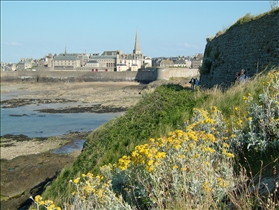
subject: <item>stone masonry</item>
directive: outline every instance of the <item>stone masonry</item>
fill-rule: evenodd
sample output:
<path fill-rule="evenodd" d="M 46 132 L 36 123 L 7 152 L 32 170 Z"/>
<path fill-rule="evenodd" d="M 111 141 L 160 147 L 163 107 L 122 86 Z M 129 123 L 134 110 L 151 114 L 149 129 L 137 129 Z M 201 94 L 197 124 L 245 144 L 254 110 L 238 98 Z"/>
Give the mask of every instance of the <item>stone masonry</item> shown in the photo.
<path fill-rule="evenodd" d="M 234 24 L 224 33 L 218 36 L 217 36 L 207 43 L 204 54 L 203 63 L 201 70 L 201 77 L 200 83 L 205 87 L 210 88 L 218 84 L 222 88 L 227 88 L 234 82 L 235 74 L 245 68 L 248 77 L 252 77 L 256 74 L 265 70 L 271 69 L 275 67 L 279 67 L 279 8 L 274 10 L 258 16 L 252 20 L 247 22 Z"/>

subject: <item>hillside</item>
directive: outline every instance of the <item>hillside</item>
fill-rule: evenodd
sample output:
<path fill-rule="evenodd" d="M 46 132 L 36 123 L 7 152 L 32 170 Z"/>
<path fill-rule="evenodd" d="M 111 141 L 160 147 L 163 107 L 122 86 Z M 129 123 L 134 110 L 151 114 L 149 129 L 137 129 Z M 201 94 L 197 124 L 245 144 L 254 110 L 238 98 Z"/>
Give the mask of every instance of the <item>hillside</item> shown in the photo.
<path fill-rule="evenodd" d="M 244 169 L 248 171 L 245 175 L 253 184 L 253 176 L 259 174 L 263 177 L 270 177 L 279 178 L 274 169 L 278 168 L 279 122 L 278 118 L 279 90 L 279 79 L 278 72 L 266 75 L 258 75 L 248 82 L 234 86 L 224 92 L 218 89 L 193 91 L 178 84 L 168 84 L 157 87 L 154 92 L 146 90 L 140 102 L 130 109 L 122 116 L 109 122 L 92 133 L 88 138 L 81 154 L 71 168 L 65 169 L 51 185 L 45 190 L 44 197 L 52 200 L 61 205 L 62 200 L 68 200 L 75 188 L 69 184 L 69 180 L 80 180 L 75 178 L 81 176 L 87 177 L 87 173 L 97 174 L 102 173 L 101 167 L 110 164 L 122 168 L 125 174 L 112 172 L 112 179 L 116 175 L 118 182 L 112 189 L 117 189 L 126 185 L 123 177 L 132 175 L 125 175 L 126 169 L 133 160 L 130 156 L 142 145 L 149 145 L 149 139 L 163 139 L 175 131 L 176 135 L 189 135 L 190 130 L 195 128 L 193 135 L 201 139 L 212 138 L 220 139 L 209 147 L 223 152 L 216 156 L 205 156 L 208 162 L 214 162 L 221 158 L 220 163 L 227 165 L 226 172 L 236 180 L 225 181 L 232 186 L 221 194 L 213 195 L 212 199 L 216 201 L 214 197 L 232 199 L 228 194 L 234 192 L 232 187 L 234 182 L 239 178 L 238 173 Z M 202 166 L 198 162 L 190 162 L 196 159 L 190 158 L 185 166 L 190 164 L 198 168 Z M 259 205 L 257 199 L 249 194 L 254 202 L 250 205 Z M 233 162 L 221 157 L 223 155 L 230 157 L 235 157 Z M 224 148 L 218 148 L 220 144 L 228 147 L 225 151 L 232 151 L 224 153 Z M 213 128 L 207 129 L 206 124 L 214 123 Z M 210 132 L 204 137 L 199 137 L 201 132 Z M 187 199 L 187 195 L 182 201 L 176 201 L 180 204 L 184 203 Z M 220 169 L 216 168 L 214 173 L 220 173 Z M 144 171 L 143 167 L 138 173 L 138 175 Z M 160 180 L 166 178 L 162 173 Z M 226 144 L 219 142 L 226 140 Z M 206 117 L 201 121 L 200 117 Z M 230 200 L 235 206 L 234 200 Z M 218 132 L 213 132 L 216 128 Z M 206 179 L 210 179 L 210 174 Z M 203 189 L 212 189 L 208 187 Z"/>

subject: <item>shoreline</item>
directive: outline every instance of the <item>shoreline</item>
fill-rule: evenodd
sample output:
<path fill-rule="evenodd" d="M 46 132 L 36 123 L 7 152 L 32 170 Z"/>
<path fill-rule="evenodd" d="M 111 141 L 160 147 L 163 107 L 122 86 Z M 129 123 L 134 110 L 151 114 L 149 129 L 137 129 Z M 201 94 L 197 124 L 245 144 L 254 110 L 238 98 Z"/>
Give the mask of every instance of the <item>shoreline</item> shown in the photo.
<path fill-rule="evenodd" d="M 81 153 L 82 149 L 78 149 L 68 154 L 58 154 L 51 152 L 55 149 L 60 148 L 66 145 L 75 146 L 73 140 L 74 139 L 86 140 L 87 136 L 94 131 L 88 131 L 84 132 L 76 132 L 60 136 L 56 136 L 37 138 L 30 138 L 23 135 L 6 135 L 0 137 L 1 157 L 1 209 L 28 209 L 28 204 L 30 195 L 34 196 L 42 193 L 46 185 L 54 179 L 64 167 L 73 164 L 79 154 Z M 1 82 L 1 106 L 14 107 L 30 104 L 50 103 L 54 102 L 59 103 L 67 103 L 67 101 L 74 101 L 78 102 L 78 106 L 71 106 L 64 110 L 44 110 L 51 112 L 67 112 L 76 113 L 103 110 L 104 112 L 124 110 L 134 105 L 140 100 L 141 96 L 140 91 L 147 86 L 132 82 L 75 82 L 71 83 L 67 82 L 49 83 L 34 83 L 25 81 L 20 83 L 12 82 Z M 92 108 L 91 104 L 99 104 Z"/>
<path fill-rule="evenodd" d="M 145 89 L 148 85 L 141 84 L 134 82 L 78 82 L 70 83 L 66 82 L 62 83 L 31 83 L 25 82 L 17 83 L 1 82 L 1 106 L 12 107 L 21 106 L 29 104 L 44 103 L 61 103 L 69 101 L 80 102 L 82 108 L 89 104 L 96 104 L 106 108 L 117 109 L 117 108 L 126 109 L 136 104 L 141 97 L 141 91 Z"/>
<path fill-rule="evenodd" d="M 60 136 L 38 137 L 30 137 L 23 135 L 12 135 L 8 134 L 0 137 L 1 156 L 0 160 L 4 159 L 8 161 L 21 156 L 36 155 L 41 153 L 50 152 L 71 143 L 73 139 L 78 140 L 86 140 L 87 136 L 93 131 L 89 131 L 85 132 L 74 132 L 66 134 Z M 82 149 L 73 151 L 67 154 L 75 157 L 80 154 L 81 150 Z"/>
<path fill-rule="evenodd" d="M 79 106 L 69 106 L 64 108 L 39 110 L 40 112 L 51 113 L 101 113 L 122 112 L 136 104 L 141 97 L 142 96 L 138 93 L 147 86 L 134 82 L 78 82 L 70 83 L 66 82 L 52 83 L 38 83 L 22 82 L 18 83 L 12 82 L 1 82 L 1 104 L 1 108 L 10 108 L 28 105 L 29 104 L 67 103 L 68 102 L 79 102 Z M 10 134 L 9 138 L 1 135 L 1 159 L 12 159 L 21 155 L 36 154 L 57 148 L 70 141 L 71 134 L 64 134 L 62 137 L 58 136 L 49 137 L 49 140 L 44 139 L 43 143 L 40 143 L 39 138 L 27 138 L 22 135 L 12 137 Z M 9 95 L 9 99 L 2 100 L 4 95 Z M 85 133 L 89 135 L 90 131 Z M 21 141 L 17 139 L 21 137 Z M 85 139 L 84 135 L 80 134 Z"/>

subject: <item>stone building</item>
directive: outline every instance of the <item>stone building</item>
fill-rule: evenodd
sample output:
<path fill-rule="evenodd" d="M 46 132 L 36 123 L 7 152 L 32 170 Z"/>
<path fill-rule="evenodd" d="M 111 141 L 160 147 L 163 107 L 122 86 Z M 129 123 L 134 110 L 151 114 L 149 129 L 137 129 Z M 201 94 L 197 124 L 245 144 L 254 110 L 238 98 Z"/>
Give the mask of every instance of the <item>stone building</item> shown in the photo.
<path fill-rule="evenodd" d="M 15 63 L 1 63 L 1 71 L 15 71 L 17 67 Z"/>
<path fill-rule="evenodd" d="M 92 71 L 138 71 L 138 69 L 145 67 L 152 66 L 151 59 L 148 57 L 144 56 L 140 49 L 139 45 L 138 36 L 138 32 L 136 32 L 135 43 L 133 53 L 129 54 L 122 53 L 122 51 L 121 50 L 109 51 L 105 51 L 100 55 L 94 55 L 90 56 L 89 60 L 83 69 L 82 67 L 81 70 L 87 70 L 91 68 Z"/>
<path fill-rule="evenodd" d="M 173 66 L 176 67 L 190 67 L 191 66 L 191 62 L 184 59 L 180 59 L 173 61 Z"/>
<path fill-rule="evenodd" d="M 78 56 L 74 55 L 70 55 L 64 54 L 66 55 L 60 55 L 53 58 L 53 66 L 54 70 L 74 70 L 76 67 L 80 67 L 81 65 L 80 58 Z"/>
<path fill-rule="evenodd" d="M 143 54 L 140 49 L 138 38 L 138 32 L 136 32 L 135 42 L 134 49 L 132 54 L 124 54 L 120 53 L 117 57 L 117 71 L 121 71 L 121 66 L 126 66 L 126 68 L 122 68 L 122 72 L 124 70 L 136 71 L 144 66 L 145 62 L 145 58 Z"/>
<path fill-rule="evenodd" d="M 85 67 L 89 67 L 92 68 L 92 71 L 111 71 L 115 69 L 115 66 L 116 56 L 112 55 L 103 55 L 99 56 L 94 56 L 90 57 L 88 62 L 86 63 Z"/>
<path fill-rule="evenodd" d="M 20 60 L 21 61 L 17 63 L 17 67 L 16 70 L 23 70 L 30 69 L 34 66 L 36 65 L 33 59 L 31 58 L 23 58 Z"/>
<path fill-rule="evenodd" d="M 160 67 L 169 67 L 174 66 L 174 62 L 172 60 L 166 59 L 168 60 L 161 60 L 161 62 L 159 64 Z"/>
<path fill-rule="evenodd" d="M 57 70 L 77 70 L 75 69 L 86 65 L 89 60 L 89 55 L 85 53 L 67 53 L 65 47 L 65 52 L 58 55 L 58 56 L 50 54 L 49 55 L 45 57 L 49 67 L 52 69 Z"/>
<path fill-rule="evenodd" d="M 187 56 L 188 57 L 183 56 L 179 56 L 177 57 L 163 57 L 153 58 L 152 61 L 152 66 L 155 67 L 167 67 L 186 68 L 190 68 L 192 67 L 192 63 L 193 57 Z"/>
<path fill-rule="evenodd" d="M 138 36 L 138 32 L 136 32 L 135 43 L 133 53 L 129 54 L 122 53 L 122 50 L 109 51 L 105 51 L 100 55 L 97 53 L 91 54 L 89 55 L 85 53 L 83 54 L 74 53 L 70 54 L 66 52 L 66 47 L 64 53 L 57 55 L 59 56 L 49 54 L 49 55 L 45 57 L 45 61 L 50 69 L 59 70 L 73 70 L 96 71 L 137 71 L 141 68 L 152 67 L 152 61 L 150 57 L 144 56 L 140 49 L 139 45 Z"/>

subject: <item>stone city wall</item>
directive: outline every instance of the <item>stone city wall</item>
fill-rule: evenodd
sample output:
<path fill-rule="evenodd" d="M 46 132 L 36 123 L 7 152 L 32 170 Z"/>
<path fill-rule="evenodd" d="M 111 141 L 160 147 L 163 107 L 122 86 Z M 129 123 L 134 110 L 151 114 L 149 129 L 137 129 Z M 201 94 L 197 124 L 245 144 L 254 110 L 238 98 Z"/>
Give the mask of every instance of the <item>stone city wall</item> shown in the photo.
<path fill-rule="evenodd" d="M 215 84 L 225 88 L 230 86 L 234 81 L 236 72 L 240 72 L 242 68 L 245 69 L 248 76 L 251 77 L 260 72 L 279 66 L 279 8 L 275 10 L 258 16 L 253 20 L 247 22 L 235 24 L 229 28 L 226 32 L 214 38 L 207 43 L 204 54 L 203 62 L 201 70 L 201 78 L 200 83 L 205 87 L 212 88 Z"/>
<path fill-rule="evenodd" d="M 93 81 L 134 81 L 137 72 L 102 72 L 80 71 L 69 71 L 65 70 L 61 71 L 57 71 L 53 70 L 55 71 L 35 71 L 37 72 L 29 71 L 25 71 L 5 72 L 1 72 L 1 81 L 11 81 L 15 80 L 45 82 L 68 81 L 75 82 L 82 81 L 86 82 Z"/>
<path fill-rule="evenodd" d="M 5 72 L 1 72 L 1 81 L 12 81 L 16 80 L 21 81 L 49 82 L 68 81 L 74 82 L 81 81 L 87 82 L 92 81 L 128 81 L 134 81 L 146 83 L 151 82 L 157 80 L 168 80 L 173 77 L 192 77 L 198 74 L 198 69 L 176 68 L 153 68 L 149 69 L 134 71 L 112 72 L 102 72 L 80 71 L 55 71 L 23 71 Z"/>

